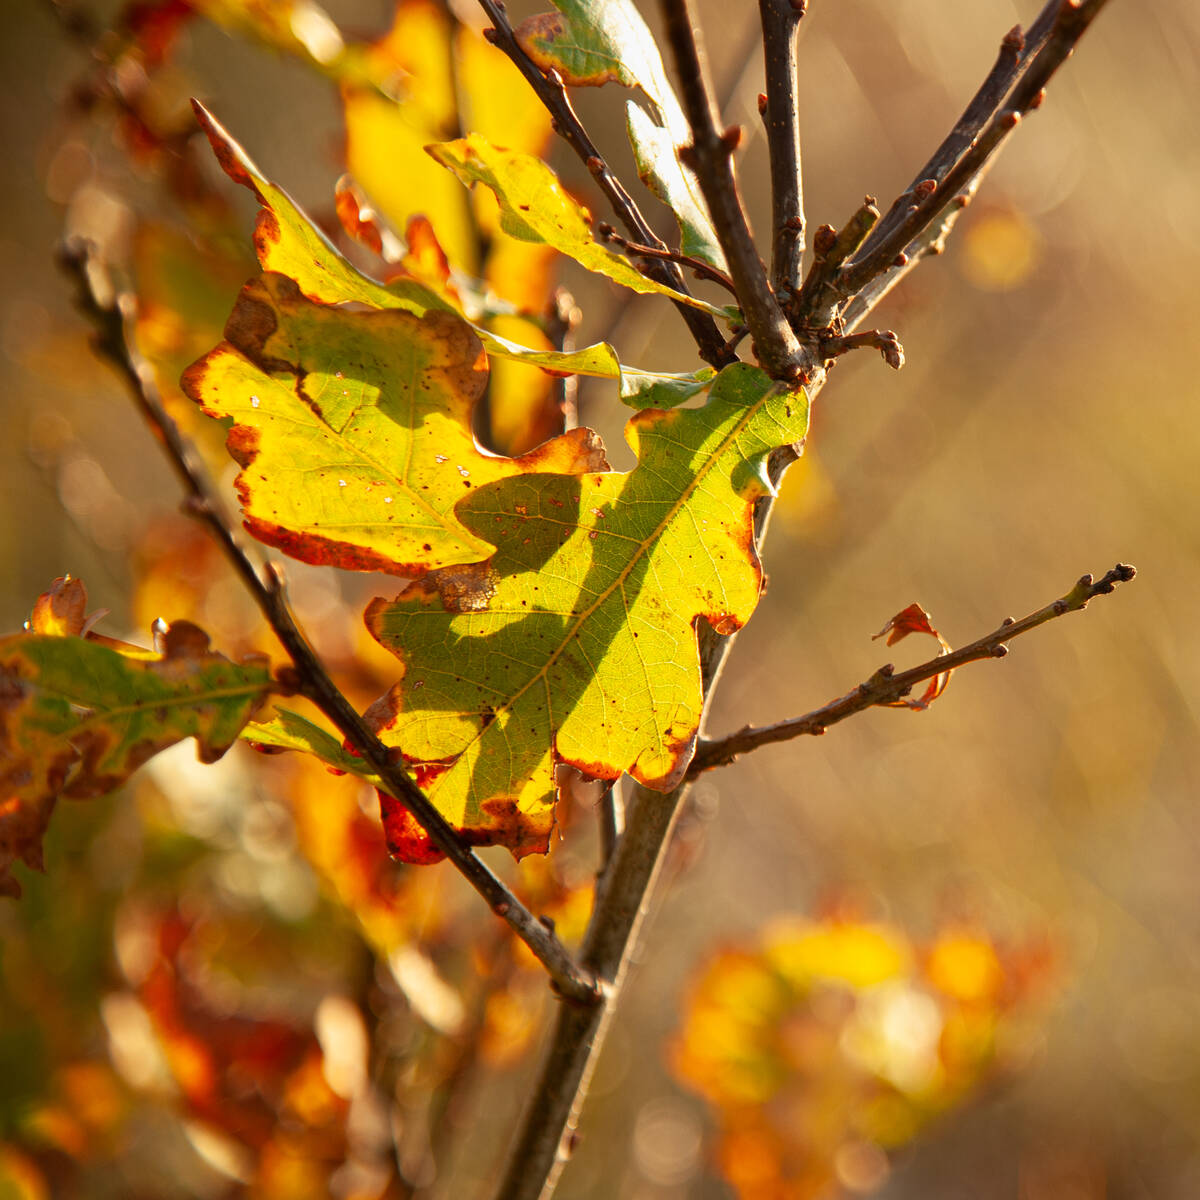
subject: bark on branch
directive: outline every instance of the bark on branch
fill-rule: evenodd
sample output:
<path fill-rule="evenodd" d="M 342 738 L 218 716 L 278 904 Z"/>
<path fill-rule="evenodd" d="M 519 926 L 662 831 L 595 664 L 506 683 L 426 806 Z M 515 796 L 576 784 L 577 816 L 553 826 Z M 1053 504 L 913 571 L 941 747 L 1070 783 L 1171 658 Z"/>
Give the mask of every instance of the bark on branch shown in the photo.
<path fill-rule="evenodd" d="M 732 763 L 740 755 L 766 745 L 806 735 L 823 735 L 827 728 L 869 708 L 893 706 L 912 691 L 916 685 L 971 662 L 1005 657 L 1010 640 L 1064 614 L 1082 610 L 1093 597 L 1111 593 L 1118 583 L 1131 581 L 1137 572 L 1133 565 L 1119 564 L 1095 582 L 1090 574 L 1082 576 L 1071 590 L 1062 597 L 1019 620 L 1007 619 L 995 630 L 964 647 L 936 657 L 898 674 L 889 663 L 851 691 L 808 714 L 762 727 L 747 727 L 723 738 L 701 740 L 687 775 L 691 779 L 706 771 Z"/>

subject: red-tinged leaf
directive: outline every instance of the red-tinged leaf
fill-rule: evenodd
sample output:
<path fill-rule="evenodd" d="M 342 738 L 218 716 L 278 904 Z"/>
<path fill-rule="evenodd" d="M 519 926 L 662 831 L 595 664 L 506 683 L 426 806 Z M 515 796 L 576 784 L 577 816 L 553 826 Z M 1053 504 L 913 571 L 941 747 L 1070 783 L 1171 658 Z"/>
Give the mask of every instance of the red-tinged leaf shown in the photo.
<path fill-rule="evenodd" d="M 19 896 L 21 888 L 8 871 L 17 859 L 34 869 L 42 869 L 42 839 L 58 797 L 87 798 L 111 792 L 151 756 L 187 737 L 196 737 L 199 757 L 209 763 L 222 756 L 272 688 L 270 675 L 263 659 L 236 664 L 209 649 L 208 635 L 188 622 L 175 622 L 164 635 L 161 655 L 107 639 L 70 634 L 87 602 L 82 587 L 65 580 L 37 603 L 37 623 L 62 632 L 31 632 L 0 639 L 0 895 Z"/>
<path fill-rule="evenodd" d="M 913 633 L 928 635 L 937 640 L 940 647 L 940 654 L 949 654 L 951 646 L 932 625 L 930 616 L 918 603 L 914 602 L 891 618 L 879 632 L 873 636 L 873 640 L 886 636 L 886 645 L 891 646 Z M 893 707 L 905 707 L 922 712 L 943 693 L 953 671 L 945 671 L 930 679 L 921 697 L 904 697 L 887 705 Z"/>
<path fill-rule="evenodd" d="M 462 495 L 496 479 L 537 472 L 570 473 L 607 468 L 602 445 L 593 431 L 581 428 L 546 443 L 518 459 L 496 457 L 479 449 L 471 433 L 471 412 L 487 381 L 486 361 L 481 344 L 464 320 L 448 312 L 434 311 L 422 317 L 399 310 L 361 312 L 312 303 L 286 276 L 266 275 L 246 286 L 225 330 L 228 340 L 185 373 L 184 388 L 212 416 L 234 418 L 227 447 L 243 469 L 236 480 L 247 529 L 258 539 L 306 562 L 411 576 L 439 567 L 478 561 L 492 552 L 492 542 L 467 530 L 453 512 Z"/>
<path fill-rule="evenodd" d="M 879 632 L 873 636 L 873 641 L 887 635 L 886 645 L 890 647 L 912 633 L 923 633 L 942 641 L 937 631 L 932 627 L 930 615 L 918 604 L 914 602 L 891 618 Z"/>

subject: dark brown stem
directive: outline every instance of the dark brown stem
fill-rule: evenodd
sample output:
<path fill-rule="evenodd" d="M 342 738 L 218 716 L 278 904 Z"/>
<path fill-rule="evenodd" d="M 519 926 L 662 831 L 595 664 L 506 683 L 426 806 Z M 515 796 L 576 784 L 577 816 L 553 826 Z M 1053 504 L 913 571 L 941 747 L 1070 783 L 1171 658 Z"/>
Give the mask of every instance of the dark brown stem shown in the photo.
<path fill-rule="evenodd" d="M 666 246 L 656 235 L 621 182 L 612 171 L 575 113 L 562 80 L 555 71 L 543 72 L 519 44 L 503 6 L 498 0 L 478 0 L 494 26 L 485 32 L 485 37 L 512 60 L 552 117 L 555 130 L 566 141 L 585 164 L 624 226 L 638 243 L 665 250 Z M 673 301 L 692 334 L 702 358 L 718 369 L 733 360 L 724 356 L 724 338 L 712 316 L 680 301 Z M 669 261 L 650 260 L 646 268 L 646 275 L 687 295 L 691 293 L 679 268 Z"/>
<path fill-rule="evenodd" d="M 898 371 L 904 364 L 905 359 L 903 348 L 895 332 L 888 330 L 870 330 L 858 334 L 838 335 L 822 338 L 819 344 L 821 353 L 827 361 L 857 349 L 866 348 L 878 349 L 887 364 Z"/>
<path fill-rule="evenodd" d="M 772 253 L 771 278 L 775 291 L 782 301 L 800 285 L 802 259 L 805 247 L 805 222 L 799 125 L 796 46 L 799 25 L 805 10 L 805 0 L 759 0 L 766 79 L 766 89 L 762 111 L 768 146 L 772 197 Z"/>
<path fill-rule="evenodd" d="M 827 224 L 819 227 L 813 241 L 813 261 L 801 288 L 788 305 L 788 311 L 796 324 L 822 333 L 832 325 L 837 308 L 848 295 L 835 284 L 842 265 L 859 248 L 870 233 L 879 216 L 874 197 L 868 196 L 839 232 Z"/>
<path fill-rule="evenodd" d="M 692 130 L 692 145 L 680 148 L 680 159 L 696 176 L 705 199 L 760 363 L 772 378 L 795 380 L 809 363 L 770 287 L 765 267 L 757 252 L 738 192 L 733 165 L 733 153 L 741 136 L 738 127 L 719 132 L 710 89 L 705 79 L 687 0 L 661 0 L 667 40 L 672 51 L 681 88 L 682 105 Z"/>
<path fill-rule="evenodd" d="M 601 239 L 615 244 L 631 255 L 668 261 L 690 269 L 696 277 L 707 279 L 720 285 L 736 295 L 733 282 L 727 274 L 705 261 L 678 251 L 640 244 L 625 238 L 615 232 L 612 226 L 606 223 L 602 223 L 597 226 L 597 232 Z"/>
<path fill-rule="evenodd" d="M 702 740 L 688 770 L 689 779 L 708 770 L 729 764 L 740 755 L 767 744 L 789 740 L 804 735 L 822 735 L 828 727 L 872 707 L 893 705 L 911 692 L 916 685 L 971 662 L 1006 656 L 1010 640 L 1064 614 L 1082 610 L 1094 596 L 1112 593 L 1118 583 L 1131 581 L 1137 572 L 1133 566 L 1120 563 L 1096 582 L 1090 574 L 1082 576 L 1067 594 L 1022 619 L 1008 619 L 995 630 L 964 647 L 936 657 L 898 674 L 890 664 L 879 669 L 866 681 L 843 696 L 807 714 L 760 728 L 748 727 L 721 739 Z"/>
<path fill-rule="evenodd" d="M 1057 0 L 1050 29 L 1005 97 L 990 112 L 964 149 L 943 170 L 941 166 L 903 197 L 902 212 L 895 220 L 892 229 L 839 273 L 836 284 L 844 296 L 852 296 L 877 275 L 888 270 L 927 226 L 934 222 L 956 195 L 963 192 L 1021 121 L 1024 115 L 1040 106 L 1046 84 L 1069 55 L 1108 0 Z M 965 129 L 954 142 L 955 147 L 968 136 Z"/>
<path fill-rule="evenodd" d="M 149 364 L 142 358 L 132 333 L 137 301 L 131 292 L 117 290 L 88 244 L 76 241 L 65 246 L 61 262 L 79 286 L 78 306 L 95 328 L 94 348 L 123 376 L 139 409 L 162 445 L 187 495 L 185 510 L 208 527 L 290 658 L 295 689 L 315 703 L 400 802 L 405 805 L 432 840 L 497 914 L 503 917 L 547 969 L 561 995 L 581 1004 L 593 1004 L 602 991 L 594 975 L 579 966 L 549 928 L 536 918 L 457 835 L 367 725 L 333 681 L 289 610 L 281 570 L 269 562 L 261 575 L 233 533 L 207 475 L 161 402 Z"/>

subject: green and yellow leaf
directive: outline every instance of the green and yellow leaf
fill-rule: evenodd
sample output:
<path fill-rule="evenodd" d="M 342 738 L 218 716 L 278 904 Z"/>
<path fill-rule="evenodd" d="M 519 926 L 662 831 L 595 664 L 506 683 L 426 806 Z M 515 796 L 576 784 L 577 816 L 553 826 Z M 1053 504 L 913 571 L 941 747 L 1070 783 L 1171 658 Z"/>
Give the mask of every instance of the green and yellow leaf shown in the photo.
<path fill-rule="evenodd" d="M 242 148 L 198 102 L 192 104 L 223 169 L 230 178 L 255 193 L 262 206 L 253 236 L 259 262 L 264 271 L 277 272 L 294 280 L 306 297 L 325 304 L 360 303 L 376 309 L 397 309 L 419 315 L 434 311 L 455 312 L 454 305 L 420 280 L 402 276 L 386 284 L 363 274 L 344 258 L 300 210 L 283 189 L 267 180 Z M 487 352 L 563 373 L 617 378 L 621 369 L 612 347 L 603 342 L 568 353 L 529 348 L 472 324 Z"/>
<path fill-rule="evenodd" d="M 464 527 L 453 511 L 465 492 L 516 473 L 605 470 L 603 446 L 592 430 L 576 429 L 515 460 L 485 453 L 471 435 L 471 411 L 486 385 L 487 366 L 481 343 L 464 320 L 448 312 L 432 311 L 422 317 L 400 310 L 355 311 L 314 303 L 287 276 L 267 274 L 245 286 L 226 328 L 227 340 L 185 373 L 184 388 L 211 416 L 234 419 L 227 446 L 243 469 L 236 481 L 247 529 L 260 540 L 306 562 L 408 575 L 488 557 L 494 543 Z"/>
<path fill-rule="evenodd" d="M 724 318 L 723 310 L 643 276 L 628 259 L 596 241 L 591 233 L 589 212 L 567 193 L 552 170 L 538 158 L 497 147 L 476 133 L 467 137 L 427 148 L 430 154 L 458 176 L 465 185 L 483 184 L 493 190 L 501 207 L 501 229 L 517 239 L 549 245 L 590 270 L 603 275 L 640 294 L 659 294 Z"/>
<path fill-rule="evenodd" d="M 614 779 L 624 771 L 653 788 L 668 789 L 681 778 L 693 751 L 703 701 L 695 625 L 703 617 L 721 632 L 733 632 L 751 616 L 763 583 L 752 527 L 753 502 L 767 491 L 766 458 L 774 447 L 804 439 L 808 405 L 803 391 L 785 392 L 757 368 L 737 363 L 719 374 L 704 408 L 640 412 L 627 425 L 627 438 L 640 459 L 634 471 L 508 480 L 476 491 L 456 507 L 459 521 L 500 548 L 488 562 L 429 574 L 392 601 L 376 599 L 366 611 L 367 628 L 403 663 L 403 678 L 372 712 L 384 742 L 399 747 L 439 809 L 470 841 L 507 844 L 517 855 L 545 849 L 553 820 L 556 765 L 566 762 L 593 778 Z M 418 859 L 429 852 L 416 827 L 385 797 L 385 820 L 395 852 Z"/>
<path fill-rule="evenodd" d="M 667 77 L 654 39 L 632 0 L 553 0 L 558 11 L 530 17 L 517 28 L 517 36 L 526 50 L 543 69 L 557 69 L 567 86 L 598 86 L 611 82 L 639 90 L 649 103 L 649 112 L 633 100 L 626 105 L 627 127 L 641 179 L 674 212 L 679 225 L 682 250 L 724 269 L 724 261 L 697 180 L 679 161 L 678 148 L 691 142 L 691 130 Z"/>

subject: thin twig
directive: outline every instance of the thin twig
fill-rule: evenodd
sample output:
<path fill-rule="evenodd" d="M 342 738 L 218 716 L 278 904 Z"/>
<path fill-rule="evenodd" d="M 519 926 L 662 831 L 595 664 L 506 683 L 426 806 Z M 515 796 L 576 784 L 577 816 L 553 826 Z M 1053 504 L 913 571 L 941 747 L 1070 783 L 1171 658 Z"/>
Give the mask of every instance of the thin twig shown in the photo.
<path fill-rule="evenodd" d="M 706 202 L 760 363 L 774 379 L 798 379 L 808 360 L 769 286 L 766 269 L 757 251 L 738 192 L 733 166 L 733 155 L 742 134 L 738 126 L 719 132 L 710 89 L 705 79 L 687 0 L 661 0 L 666 36 L 673 55 L 680 84 L 682 105 L 692 130 L 692 145 L 680 148 L 680 160 L 696 175 Z"/>
<path fill-rule="evenodd" d="M 895 332 L 890 330 L 880 330 L 876 329 L 855 334 L 835 335 L 820 340 L 820 351 L 826 360 L 830 360 L 857 349 L 870 348 L 879 350 L 885 362 L 894 369 L 898 370 L 904 365 L 905 359 L 904 351 Z"/>
<path fill-rule="evenodd" d="M 859 248 L 870 233 L 879 216 L 874 197 L 868 196 L 839 232 L 828 224 L 818 227 L 813 244 L 813 261 L 799 291 L 793 295 L 787 305 L 787 311 L 796 326 L 809 329 L 821 337 L 832 326 L 837 308 L 848 295 L 837 286 L 836 280 L 843 264 Z"/>
<path fill-rule="evenodd" d="M 850 334 L 884 297 L 927 257 L 943 254 L 948 237 L 962 212 L 970 203 L 994 159 L 984 163 L 967 185 L 905 249 L 893 262 L 891 268 L 868 281 L 848 302 L 840 318 L 843 331 Z"/>
<path fill-rule="evenodd" d="M 1050 30 L 1006 96 L 992 111 L 976 135 L 940 176 L 930 176 L 916 184 L 893 228 L 855 261 L 848 264 L 838 275 L 838 287 L 846 297 L 854 294 L 876 275 L 888 269 L 912 242 L 966 187 L 1028 113 L 1040 106 L 1046 85 L 1109 0 L 1059 0 Z"/>
<path fill-rule="evenodd" d="M 807 735 L 822 735 L 828 727 L 871 707 L 890 706 L 909 694 L 916 685 L 971 662 L 1004 657 L 1012 639 L 1065 614 L 1082 610 L 1093 597 L 1113 592 L 1117 584 L 1134 579 L 1135 567 L 1120 563 L 1096 582 L 1090 574 L 1083 575 L 1067 594 L 1020 620 L 1006 619 L 996 630 L 959 649 L 938 656 L 897 675 L 891 663 L 880 668 L 866 681 L 843 696 L 807 714 L 759 728 L 747 727 L 723 738 L 701 740 L 687 774 L 692 779 L 705 771 L 731 763 L 740 755 L 765 745 Z"/>
<path fill-rule="evenodd" d="M 562 80 L 556 71 L 545 72 L 530 58 L 518 41 L 502 4 L 496 0 L 478 0 L 494 26 L 483 33 L 488 41 L 507 55 L 529 83 L 535 94 L 552 116 L 554 128 L 583 161 L 624 226 L 638 243 L 665 250 L 666 246 L 656 235 L 619 179 L 613 172 L 575 113 Z M 733 360 L 724 356 L 724 338 L 712 316 L 680 301 L 673 301 L 697 343 L 700 357 L 718 369 Z M 691 294 L 679 268 L 669 261 L 649 259 L 643 269 L 646 275 L 685 294 Z"/>
<path fill-rule="evenodd" d="M 161 443 L 186 492 L 185 510 L 209 528 L 290 658 L 293 666 L 286 683 L 316 704 L 432 839 L 497 914 L 503 917 L 547 969 L 561 995 L 584 1005 L 595 1003 L 602 992 L 593 974 L 580 967 L 548 927 L 536 918 L 459 837 L 393 757 L 334 683 L 289 610 L 281 571 L 268 562 L 263 577 L 235 537 L 206 473 L 162 404 L 150 368 L 137 349 L 131 326 L 136 314 L 136 299 L 130 291 L 117 291 L 88 244 L 76 240 L 65 247 L 61 262 L 79 286 L 78 307 L 96 328 L 95 349 L 122 374 L 140 411 Z"/>
<path fill-rule="evenodd" d="M 631 255 L 660 259 L 678 264 L 691 270 L 696 277 L 703 278 L 716 283 L 725 288 L 736 296 L 733 282 L 727 274 L 706 261 L 679 251 L 643 245 L 620 236 L 609 223 L 599 223 L 596 228 L 597 233 L 601 240 L 613 243 Z"/>
<path fill-rule="evenodd" d="M 760 110 L 766 131 L 770 168 L 772 199 L 772 252 L 771 279 L 776 293 L 785 305 L 788 295 L 800 285 L 802 259 L 805 247 L 805 222 L 798 106 L 797 34 L 808 0 L 759 0 L 765 68 L 766 91 L 760 98 Z"/>

